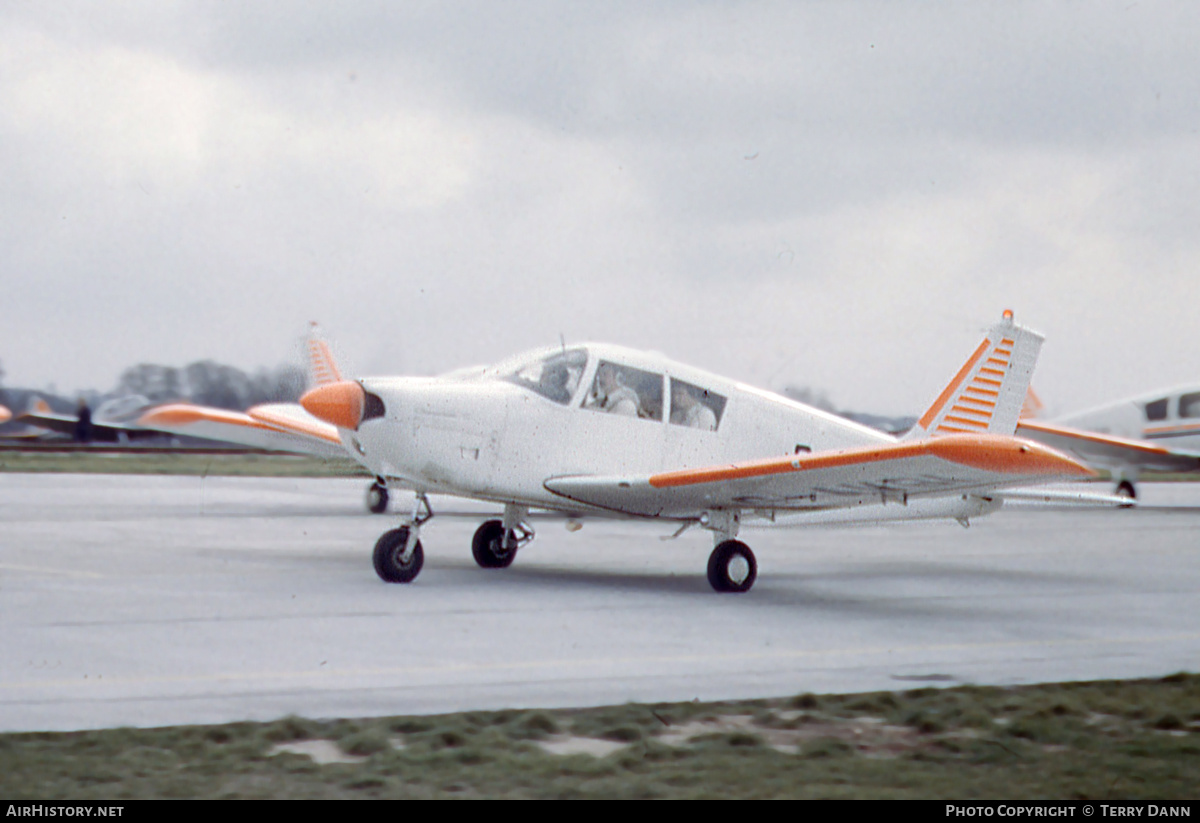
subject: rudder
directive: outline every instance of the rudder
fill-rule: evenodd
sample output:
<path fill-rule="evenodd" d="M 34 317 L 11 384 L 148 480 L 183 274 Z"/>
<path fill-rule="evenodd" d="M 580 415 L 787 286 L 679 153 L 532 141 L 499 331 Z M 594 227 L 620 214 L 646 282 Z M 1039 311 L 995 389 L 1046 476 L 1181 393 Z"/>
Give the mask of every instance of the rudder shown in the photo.
<path fill-rule="evenodd" d="M 1043 340 L 1042 335 L 1015 324 L 1011 311 L 1006 310 L 1001 320 L 989 330 L 987 336 L 935 401 L 905 436 L 906 440 L 949 434 L 990 434 L 1012 436 L 1015 432 Z"/>

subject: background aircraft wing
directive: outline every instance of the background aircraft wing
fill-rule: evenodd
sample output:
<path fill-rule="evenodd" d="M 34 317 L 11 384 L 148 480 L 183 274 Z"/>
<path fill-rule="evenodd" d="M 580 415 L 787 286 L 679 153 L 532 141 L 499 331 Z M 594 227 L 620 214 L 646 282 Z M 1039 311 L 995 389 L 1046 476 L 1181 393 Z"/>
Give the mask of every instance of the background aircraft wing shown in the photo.
<path fill-rule="evenodd" d="M 97 421 L 93 419 L 88 440 L 98 442 L 121 442 L 159 436 L 161 432 L 135 424 Z M 20 422 L 74 437 L 78 421 L 78 416 L 44 411 L 32 411 L 21 414 L 15 419 Z"/>
<path fill-rule="evenodd" d="M 1021 420 L 1017 429 L 1018 436 L 1030 439 L 1075 456 L 1087 463 L 1108 468 L 1134 466 L 1144 470 L 1179 472 L 1200 472 L 1200 454 L 1169 449 L 1150 443 L 1033 420 Z"/>
<path fill-rule="evenodd" d="M 347 453 L 338 436 L 336 428 L 313 418 L 299 406 L 291 408 L 293 404 L 270 404 L 251 408 L 246 413 L 189 404 L 169 404 L 152 409 L 140 418 L 139 424 L 159 431 L 238 444 L 256 448 L 326 457 L 346 457 Z"/>
<path fill-rule="evenodd" d="M 692 517 L 709 510 L 738 509 L 801 511 L 851 507 L 966 494 L 984 494 L 995 489 L 1060 479 L 1089 477 L 1095 473 L 1071 458 L 1039 444 L 1004 436 L 953 434 L 919 440 L 729 464 L 650 475 L 621 477 L 569 476 L 549 478 L 543 483 L 548 490 L 570 500 L 630 515 Z"/>

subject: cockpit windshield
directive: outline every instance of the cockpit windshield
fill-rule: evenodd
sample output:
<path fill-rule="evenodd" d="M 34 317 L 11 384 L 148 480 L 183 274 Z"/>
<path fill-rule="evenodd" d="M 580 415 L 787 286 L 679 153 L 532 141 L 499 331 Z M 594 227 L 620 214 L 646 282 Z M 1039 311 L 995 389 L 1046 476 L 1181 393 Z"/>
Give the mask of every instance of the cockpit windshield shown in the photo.
<path fill-rule="evenodd" d="M 587 363 L 587 353 L 585 349 L 569 349 L 553 353 L 521 366 L 514 371 L 503 375 L 503 379 L 530 390 L 554 402 L 565 405 L 574 397 Z"/>

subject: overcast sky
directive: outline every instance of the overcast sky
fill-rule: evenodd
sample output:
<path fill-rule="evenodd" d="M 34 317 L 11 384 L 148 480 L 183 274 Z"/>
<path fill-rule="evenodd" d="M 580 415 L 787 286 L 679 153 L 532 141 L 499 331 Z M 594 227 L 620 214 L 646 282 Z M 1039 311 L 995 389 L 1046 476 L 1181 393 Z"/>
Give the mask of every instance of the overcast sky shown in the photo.
<path fill-rule="evenodd" d="M 0 354 L 8 386 L 111 389 L 123 368 L 144 361 L 178 366 L 207 357 L 249 369 L 287 362 L 310 320 L 319 320 L 351 372 L 434 373 L 543 345 L 597 339 L 645 348 L 771 389 L 802 384 L 825 391 L 838 407 L 889 414 L 920 413 L 1006 308 L 1047 337 L 1034 383 L 1051 409 L 1066 411 L 1170 384 L 1197 381 L 1200 286 L 1200 4 L 1192 2 L 566 2 L 2 2 L 0 9 Z"/>

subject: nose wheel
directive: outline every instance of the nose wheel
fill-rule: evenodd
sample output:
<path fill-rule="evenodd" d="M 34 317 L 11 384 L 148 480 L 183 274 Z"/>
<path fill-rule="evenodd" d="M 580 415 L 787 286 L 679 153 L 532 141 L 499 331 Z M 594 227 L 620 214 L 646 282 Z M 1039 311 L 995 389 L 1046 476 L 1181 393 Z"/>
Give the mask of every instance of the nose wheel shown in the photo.
<path fill-rule="evenodd" d="M 384 533 L 376 543 L 373 557 L 375 570 L 380 578 L 389 583 L 408 583 L 417 577 L 423 565 L 423 549 L 414 529 L 407 525 Z"/>
<path fill-rule="evenodd" d="M 409 583 L 417 577 L 423 565 L 423 550 L 419 537 L 420 527 L 434 516 L 424 493 L 418 493 L 415 498 L 412 513 L 400 527 L 386 532 L 376 542 L 373 554 L 373 562 L 376 573 L 383 581 L 391 583 Z"/>

